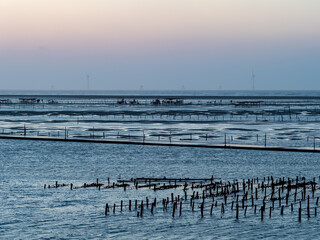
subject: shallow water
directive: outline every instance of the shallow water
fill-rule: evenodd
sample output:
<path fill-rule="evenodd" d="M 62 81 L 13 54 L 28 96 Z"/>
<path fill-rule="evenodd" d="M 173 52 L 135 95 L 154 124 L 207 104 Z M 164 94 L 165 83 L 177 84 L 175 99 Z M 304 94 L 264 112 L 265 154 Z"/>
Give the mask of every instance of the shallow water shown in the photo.
<path fill-rule="evenodd" d="M 304 215 L 302 223 L 298 223 L 296 213 L 292 214 L 287 208 L 283 217 L 276 214 L 272 219 L 266 218 L 262 223 L 258 215 L 254 215 L 249 208 L 247 216 L 236 220 L 233 213 L 229 210 L 223 215 L 217 210 L 211 218 L 207 211 L 201 220 L 199 212 L 192 212 L 189 208 L 185 209 L 182 216 L 173 219 L 169 213 L 163 213 L 159 208 L 153 216 L 147 211 L 142 219 L 138 218 L 134 214 L 127 211 L 104 217 L 104 203 L 119 203 L 120 199 L 137 199 L 142 200 L 147 196 L 160 198 L 167 193 L 163 191 L 138 190 L 106 189 L 78 189 L 70 191 L 68 187 L 55 189 L 43 189 L 43 184 L 52 184 L 56 181 L 78 185 L 93 182 L 98 178 L 105 183 L 109 176 L 112 181 L 118 178 L 127 179 L 133 177 L 207 177 L 213 176 L 227 180 L 267 176 L 282 177 L 308 176 L 315 177 L 319 175 L 320 166 L 318 155 L 302 153 L 266 152 L 238 150 L 183 148 L 148 146 L 131 146 L 106 144 L 45 142 L 32 141 L 0 140 L 0 213 L 0 234 L 2 239 L 83 239 L 94 238 L 139 239 L 159 238 L 180 239 L 213 239 L 217 238 L 236 239 L 242 238 L 251 239 L 263 238 L 310 239 L 318 238 L 318 230 L 319 218 L 312 217 L 308 220 Z"/>
<path fill-rule="evenodd" d="M 282 92 L 278 93 L 266 92 L 226 92 L 226 96 L 220 96 L 221 92 L 208 92 L 189 92 L 189 95 L 182 96 L 179 92 L 167 92 L 167 95 L 174 94 L 184 98 L 184 104 L 178 105 L 166 105 L 155 106 L 150 103 L 155 99 L 164 99 L 160 93 L 148 92 L 141 96 L 129 96 L 130 92 L 125 92 L 121 95 L 99 95 L 82 96 L 76 95 L 37 95 L 38 102 L 30 104 L 21 103 L 20 98 L 29 99 L 33 96 L 23 95 L 3 95 L 0 100 L 7 99 L 11 102 L 0 104 L 0 134 L 23 134 L 26 126 L 27 135 L 56 136 L 62 136 L 67 128 L 69 137 L 84 138 L 92 137 L 112 139 L 116 138 L 142 140 L 144 134 L 147 141 L 164 141 L 168 142 L 170 135 L 172 141 L 181 141 L 204 142 L 211 144 L 221 144 L 225 142 L 225 133 L 227 137 L 227 143 L 234 144 L 244 144 L 265 145 L 265 134 L 268 146 L 315 147 L 319 147 L 320 127 L 320 103 L 319 92 Z M 237 105 L 243 102 L 262 101 L 260 105 Z M 138 99 L 139 105 L 128 104 L 134 97 Z M 122 99 L 127 100 L 127 104 L 117 104 L 117 100 Z M 285 94 L 279 100 L 279 93 Z M 48 103 L 54 100 L 54 104 Z M 302 93 L 306 94 L 304 98 Z"/>
<path fill-rule="evenodd" d="M 66 183 L 80 186 L 85 183 L 95 182 L 97 178 L 103 183 L 107 183 L 108 177 L 112 181 L 139 177 L 206 178 L 214 177 L 226 181 L 270 176 L 277 177 L 289 177 L 304 176 L 310 179 L 319 176 L 320 168 L 319 155 L 314 153 L 277 152 L 154 146 L 122 145 L 90 143 L 0 140 L 0 239 L 9 239 L 177 239 L 318 239 L 320 218 L 312 216 L 309 220 L 303 212 L 302 223 L 298 222 L 296 207 L 292 214 L 287 206 L 284 215 L 280 216 L 279 209 L 275 210 L 271 219 L 267 217 L 261 222 L 259 214 L 254 214 L 250 207 L 245 218 L 242 210 L 237 221 L 234 212 L 228 206 L 225 213 L 221 214 L 220 209 L 215 209 L 212 217 L 206 207 L 203 219 L 198 211 L 192 212 L 189 206 L 184 206 L 182 216 L 172 218 L 170 209 L 166 213 L 158 206 L 153 215 L 147 210 L 142 218 L 137 218 L 135 211 L 125 211 L 105 216 L 105 204 L 119 204 L 121 200 L 142 200 L 147 197 L 160 199 L 169 196 L 173 190 L 176 194 L 182 194 L 182 189 L 155 191 L 144 189 L 108 189 L 84 188 L 71 190 L 67 187 L 44 189 L 44 184 Z M 99 92 L 90 92 L 93 96 L 75 96 L 83 92 L 57 92 L 55 98 L 60 104 L 20 104 L 16 102 L 12 104 L 0 104 L 0 128 L 3 134 L 23 134 L 25 124 L 28 135 L 50 135 L 63 137 L 64 129 L 68 127 L 69 137 L 90 137 L 95 131 L 95 138 L 101 138 L 104 132 L 107 139 L 128 139 L 141 140 L 143 132 L 148 140 L 168 141 L 170 134 L 173 141 L 223 143 L 225 132 L 230 143 L 264 145 L 264 134 L 267 134 L 268 145 L 283 146 L 313 146 L 315 139 L 317 148 L 320 125 L 319 111 L 320 107 L 319 92 L 244 92 L 227 92 L 223 91 L 209 92 L 146 92 L 141 94 L 152 95 L 224 96 L 221 104 L 208 103 L 208 99 L 186 99 L 194 103 L 181 106 L 150 106 L 151 99 L 144 99 L 145 103 L 139 106 L 117 105 L 114 97 L 106 98 L 97 95 L 103 94 L 116 95 L 138 95 L 142 92 Z M 267 96 L 264 105 L 251 107 L 236 107 L 229 101 L 235 96 Z M 39 94 L 46 100 L 54 98 L 47 92 L 10 92 L 2 91 L 1 94 Z M 1 96 L 15 101 L 19 101 L 19 96 Z M 304 96 L 316 96 L 314 98 L 299 99 Z M 287 96 L 284 100 L 278 96 Z M 320 196 L 318 191 L 315 197 Z"/>

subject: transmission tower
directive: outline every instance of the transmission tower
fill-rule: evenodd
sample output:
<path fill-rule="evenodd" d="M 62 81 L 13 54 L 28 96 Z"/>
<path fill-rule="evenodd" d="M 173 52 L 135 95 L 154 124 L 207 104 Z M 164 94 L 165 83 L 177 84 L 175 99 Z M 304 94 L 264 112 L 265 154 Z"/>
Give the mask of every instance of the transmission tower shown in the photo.
<path fill-rule="evenodd" d="M 255 75 L 253 71 L 252 72 L 251 76 L 252 86 L 252 90 L 255 90 Z"/>

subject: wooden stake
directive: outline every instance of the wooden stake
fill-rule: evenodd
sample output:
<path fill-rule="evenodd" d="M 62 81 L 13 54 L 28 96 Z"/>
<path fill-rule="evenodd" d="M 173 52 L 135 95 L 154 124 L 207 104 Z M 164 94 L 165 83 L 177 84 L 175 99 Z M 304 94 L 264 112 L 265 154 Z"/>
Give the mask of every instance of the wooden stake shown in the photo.
<path fill-rule="evenodd" d="M 236 219 L 240 218 L 239 217 L 239 206 L 240 205 L 236 204 Z"/>
<path fill-rule="evenodd" d="M 271 218 L 272 208 L 270 205 L 269 216 L 269 218 Z"/>
<path fill-rule="evenodd" d="M 298 221 L 301 222 L 301 206 L 299 209 L 299 216 Z"/>
<path fill-rule="evenodd" d="M 105 216 L 109 215 L 108 214 L 109 209 L 108 204 L 109 203 L 106 203 L 105 210 Z"/>
<path fill-rule="evenodd" d="M 204 203 L 202 203 L 201 206 L 201 218 L 203 218 L 203 213 L 204 207 Z"/>

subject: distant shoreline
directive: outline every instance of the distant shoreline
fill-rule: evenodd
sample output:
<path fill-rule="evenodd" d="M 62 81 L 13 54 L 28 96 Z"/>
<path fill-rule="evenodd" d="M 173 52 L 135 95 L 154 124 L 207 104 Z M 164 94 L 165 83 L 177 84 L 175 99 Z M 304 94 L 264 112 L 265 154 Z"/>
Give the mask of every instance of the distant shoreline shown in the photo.
<path fill-rule="evenodd" d="M 160 98 L 170 98 L 193 99 L 245 99 L 316 99 L 320 99 L 320 90 L 244 90 L 0 90 L 0 97 L 31 97 L 29 96 L 38 97 L 43 97 L 72 98 L 104 98 L 102 99 L 111 98 L 131 98 L 142 99 L 159 97 Z"/>
<path fill-rule="evenodd" d="M 13 97 L 17 98 L 22 97 L 22 98 L 26 97 L 47 98 L 47 97 L 54 98 L 74 98 L 72 99 L 81 98 L 104 99 L 123 99 L 121 98 L 130 99 L 143 99 L 166 98 L 188 99 L 211 100 L 229 100 L 236 99 L 240 100 L 253 99 L 261 100 L 266 99 L 274 99 L 281 100 L 290 99 L 311 100 L 313 99 L 320 100 L 320 95 L 318 96 L 264 96 L 252 95 L 242 96 L 236 95 L 232 96 L 206 95 L 148 95 L 124 95 L 126 94 L 121 95 L 117 94 L 118 95 L 68 95 L 46 94 L 6 94 L 0 94 L 0 98 L 13 98 Z"/>

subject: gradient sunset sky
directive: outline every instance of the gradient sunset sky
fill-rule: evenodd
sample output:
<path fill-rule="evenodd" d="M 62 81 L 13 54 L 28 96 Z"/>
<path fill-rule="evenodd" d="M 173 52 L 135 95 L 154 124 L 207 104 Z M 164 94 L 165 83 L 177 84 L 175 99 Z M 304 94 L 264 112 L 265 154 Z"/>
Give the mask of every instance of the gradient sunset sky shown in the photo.
<path fill-rule="evenodd" d="M 105 90 L 137 90 L 142 85 L 146 89 L 195 90 L 215 90 L 220 88 L 227 90 L 247 90 L 252 88 L 251 71 L 254 70 L 256 77 L 256 89 L 263 90 L 287 89 L 292 90 L 320 90 L 320 0 L 154 0 L 0 0 L 0 89 L 30 89 L 41 90 L 60 89 L 71 90 L 86 89 L 86 75 L 90 74 L 90 89 Z"/>

